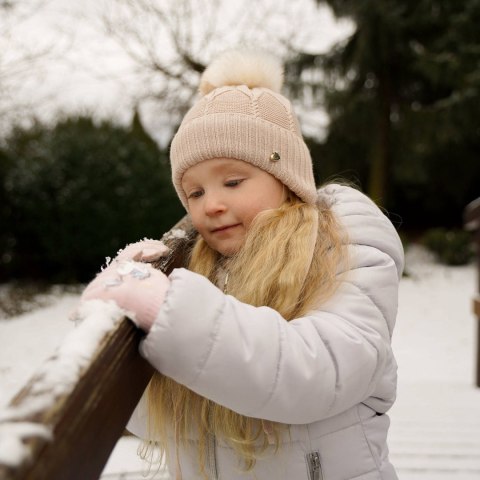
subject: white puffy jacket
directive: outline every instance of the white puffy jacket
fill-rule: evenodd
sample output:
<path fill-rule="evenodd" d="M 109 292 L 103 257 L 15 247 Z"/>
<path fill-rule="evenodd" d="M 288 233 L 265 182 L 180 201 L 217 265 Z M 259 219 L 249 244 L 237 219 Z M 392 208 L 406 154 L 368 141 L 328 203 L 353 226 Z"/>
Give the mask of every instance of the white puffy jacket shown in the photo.
<path fill-rule="evenodd" d="M 253 307 L 224 294 L 204 277 L 184 269 L 174 270 L 170 276 L 171 286 L 163 306 L 151 330 L 141 345 L 141 353 L 156 369 L 196 392 L 243 415 L 290 424 L 278 454 L 272 453 L 258 460 L 252 472 L 244 473 L 238 467 L 238 460 L 232 449 L 219 439 L 212 444 L 209 459 L 211 478 L 225 480 L 255 479 L 262 480 L 389 480 L 398 478 L 389 460 L 386 440 L 389 423 L 387 412 L 396 398 L 396 363 L 390 347 L 397 309 L 398 284 L 403 270 L 403 248 L 395 229 L 387 218 L 369 198 L 353 188 L 331 184 L 319 190 L 347 230 L 349 242 L 350 268 L 340 289 L 329 301 L 301 318 L 287 322 L 273 308 Z M 195 452 L 179 451 L 182 480 L 200 479 Z M 144 438 L 146 430 L 145 405 L 142 399 L 127 426 L 135 434 Z M 172 458 L 169 463 L 174 479 L 176 461 Z"/>

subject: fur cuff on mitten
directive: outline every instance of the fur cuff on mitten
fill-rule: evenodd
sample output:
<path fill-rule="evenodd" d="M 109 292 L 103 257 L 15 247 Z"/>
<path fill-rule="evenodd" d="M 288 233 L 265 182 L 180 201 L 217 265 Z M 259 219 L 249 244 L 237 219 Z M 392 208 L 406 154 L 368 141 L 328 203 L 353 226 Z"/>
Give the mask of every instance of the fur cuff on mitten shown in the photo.
<path fill-rule="evenodd" d="M 152 262 L 167 255 L 170 250 L 161 240 L 145 239 L 144 240 L 137 242 L 128 245 L 117 253 L 116 260 L 119 261 L 131 260 L 135 261 Z"/>

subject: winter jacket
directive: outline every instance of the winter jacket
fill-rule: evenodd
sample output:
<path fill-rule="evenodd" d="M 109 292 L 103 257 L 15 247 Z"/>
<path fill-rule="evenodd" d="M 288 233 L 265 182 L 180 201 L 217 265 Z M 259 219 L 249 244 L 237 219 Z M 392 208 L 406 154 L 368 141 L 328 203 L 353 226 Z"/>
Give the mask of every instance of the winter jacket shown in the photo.
<path fill-rule="evenodd" d="M 287 322 L 274 309 L 247 305 L 224 293 L 204 277 L 184 269 L 174 270 L 170 276 L 171 285 L 164 304 L 151 330 L 141 345 L 141 353 L 156 369 L 192 390 L 243 415 L 290 425 L 278 453 L 269 452 L 257 461 L 253 472 L 242 472 L 235 452 L 221 439 L 212 442 L 208 463 L 212 478 L 224 480 L 256 479 L 263 480 L 389 480 L 398 478 L 389 460 L 386 439 L 390 421 L 386 413 L 394 402 L 396 393 L 396 363 L 390 346 L 397 309 L 398 284 L 403 270 L 403 251 L 401 242 L 392 224 L 373 202 L 360 192 L 349 187 L 331 184 L 319 190 L 318 195 L 325 199 L 346 229 L 348 237 L 349 269 L 340 288 L 331 299 L 300 318 Z M 180 448 L 178 455 L 183 480 L 199 479 L 196 452 Z M 143 398 L 134 413 L 127 428 L 140 437 L 146 437 L 146 410 Z M 175 454 L 171 451 L 170 468 L 175 470 Z"/>

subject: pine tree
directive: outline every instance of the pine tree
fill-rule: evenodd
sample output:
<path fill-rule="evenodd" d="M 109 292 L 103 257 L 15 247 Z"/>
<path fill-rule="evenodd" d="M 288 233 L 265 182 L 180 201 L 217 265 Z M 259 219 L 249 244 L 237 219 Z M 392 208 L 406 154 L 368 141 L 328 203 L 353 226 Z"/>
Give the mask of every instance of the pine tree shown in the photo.
<path fill-rule="evenodd" d="M 384 205 L 392 205 L 400 199 L 407 204 L 430 190 L 429 183 L 433 181 L 437 189 L 440 183 L 447 182 L 448 202 L 455 207 L 450 213 L 457 216 L 462 204 L 471 199 L 480 178 L 478 163 L 479 136 L 478 125 L 480 81 L 480 0 L 457 2 L 425 0 L 384 0 L 380 2 L 373 0 L 319 0 L 331 7 L 338 18 L 351 18 L 356 26 L 353 35 L 325 55 L 299 55 L 290 65 L 300 71 L 321 70 L 326 74 L 318 86 L 331 120 L 328 135 L 324 144 L 316 147 L 324 162 L 335 164 L 337 171 L 353 168 L 371 196 Z M 458 158 L 461 181 L 456 182 L 445 153 Z M 332 174 L 335 168 L 324 168 L 323 173 Z M 433 213 L 436 205 L 429 205 L 426 211 Z"/>

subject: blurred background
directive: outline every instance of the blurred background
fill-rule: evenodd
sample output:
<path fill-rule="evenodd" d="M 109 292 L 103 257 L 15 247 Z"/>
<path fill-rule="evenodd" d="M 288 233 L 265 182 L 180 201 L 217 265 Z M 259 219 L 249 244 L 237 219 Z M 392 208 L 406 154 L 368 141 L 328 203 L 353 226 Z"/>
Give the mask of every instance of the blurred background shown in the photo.
<path fill-rule="evenodd" d="M 200 73 L 216 54 L 233 47 L 261 48 L 280 57 L 285 64 L 284 93 L 292 99 L 311 151 L 318 185 L 335 179 L 356 184 L 382 207 L 400 233 L 407 255 L 406 272 L 400 284 L 400 304 L 393 345 L 399 365 L 398 399 L 390 414 L 392 421 L 390 436 L 391 455 L 402 480 L 471 480 L 480 478 L 480 406 L 479 371 L 478 325 L 470 304 L 478 288 L 472 233 L 464 231 L 464 208 L 480 195 L 480 0 L 242 0 L 82 0 L 0 0 L 0 408 L 19 389 L 74 325 L 66 319 L 77 305 L 81 288 L 120 247 L 145 237 L 158 238 L 185 214 L 170 184 L 169 143 L 185 112 L 196 98 Z M 101 478 L 143 478 L 135 444 L 128 446 L 121 438 Z"/>
<path fill-rule="evenodd" d="M 480 195 L 480 1 L 388 0 L 379 1 L 249 0 L 237 3 L 224 0 L 86 0 L 78 3 L 65 0 L 0 0 L 0 282 L 16 280 L 55 283 L 85 282 L 93 276 L 106 257 L 126 244 L 144 237 L 159 237 L 184 214 L 171 186 L 168 153 L 170 141 L 182 117 L 195 98 L 200 73 L 218 52 L 240 45 L 267 50 L 284 60 L 286 68 L 284 93 L 293 100 L 312 153 L 318 184 L 337 178 L 355 183 L 385 209 L 406 243 L 421 241 L 437 251 L 446 262 L 461 264 L 471 259 L 470 236 L 461 230 L 464 206 Z"/>

